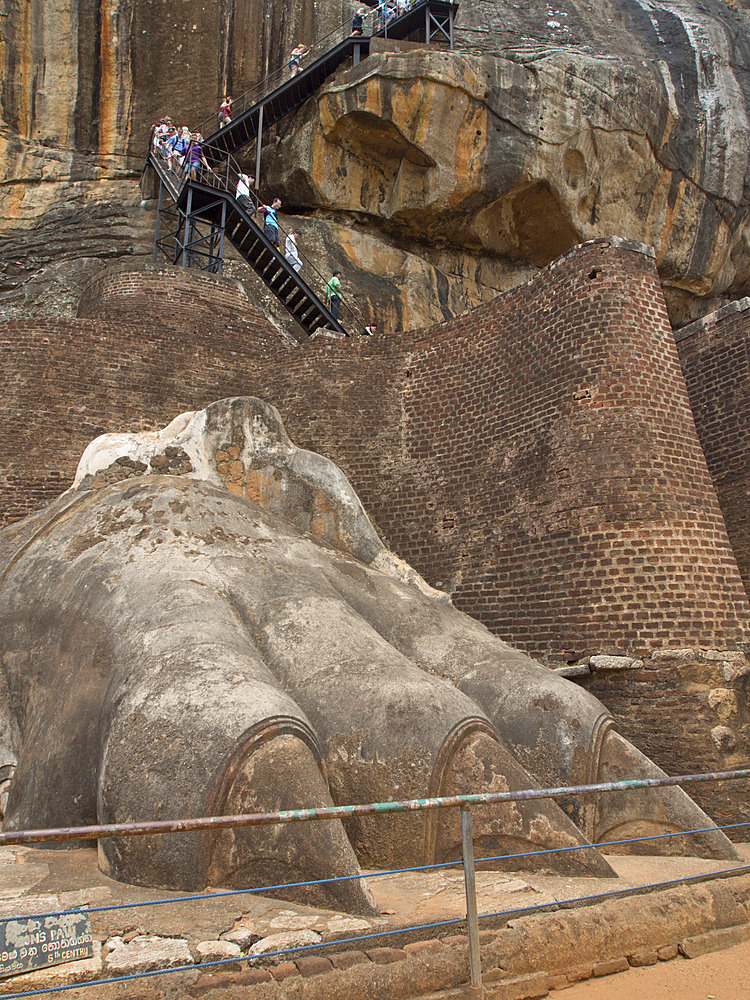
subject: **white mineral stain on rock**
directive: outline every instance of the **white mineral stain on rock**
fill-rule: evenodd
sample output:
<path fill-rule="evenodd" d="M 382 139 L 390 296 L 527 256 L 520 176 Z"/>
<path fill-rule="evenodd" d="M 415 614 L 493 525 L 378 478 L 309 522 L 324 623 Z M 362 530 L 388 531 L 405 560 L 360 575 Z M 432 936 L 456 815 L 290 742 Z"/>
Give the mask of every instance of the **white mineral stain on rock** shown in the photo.
<path fill-rule="evenodd" d="M 748 121 L 744 97 L 730 62 L 732 42 L 725 27 L 709 16 L 703 16 L 697 7 L 683 0 L 671 0 L 667 3 L 659 3 L 654 0 L 635 0 L 649 16 L 661 41 L 656 13 L 679 20 L 691 45 L 695 62 L 697 90 L 705 121 L 705 135 L 701 177 L 696 178 L 708 191 L 728 199 L 737 206 L 741 201 L 748 162 L 748 146 L 747 141 Z"/>

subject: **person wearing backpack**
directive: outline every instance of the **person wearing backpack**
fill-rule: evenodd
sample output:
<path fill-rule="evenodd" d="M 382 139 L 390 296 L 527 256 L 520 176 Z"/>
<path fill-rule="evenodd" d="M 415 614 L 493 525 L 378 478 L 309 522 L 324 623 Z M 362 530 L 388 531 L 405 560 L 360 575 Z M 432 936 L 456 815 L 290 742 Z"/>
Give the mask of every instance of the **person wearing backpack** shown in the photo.
<path fill-rule="evenodd" d="M 183 162 L 184 156 L 189 144 L 189 131 L 183 126 L 181 130 L 176 132 L 165 144 L 168 150 L 170 169 L 176 173 Z"/>

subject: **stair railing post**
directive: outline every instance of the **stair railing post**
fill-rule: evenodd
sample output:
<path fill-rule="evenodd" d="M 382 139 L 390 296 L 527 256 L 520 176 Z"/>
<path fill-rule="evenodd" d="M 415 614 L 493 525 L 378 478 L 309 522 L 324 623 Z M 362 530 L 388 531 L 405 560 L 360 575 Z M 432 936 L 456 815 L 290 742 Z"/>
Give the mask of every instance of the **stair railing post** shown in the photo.
<path fill-rule="evenodd" d="M 161 214 L 163 199 L 163 195 L 164 185 L 160 175 L 159 180 L 159 190 L 156 223 L 154 244 L 153 263 L 156 264 L 157 262 L 158 240 L 159 242 Z"/>
<path fill-rule="evenodd" d="M 256 191 L 259 190 L 260 184 L 260 172 L 261 150 L 264 114 L 264 105 L 261 104 L 259 111 L 257 136 L 256 151 L 255 176 L 255 181 Z"/>
<path fill-rule="evenodd" d="M 430 24 L 431 14 L 429 2 L 425 5 L 425 22 L 426 40 L 426 44 L 430 44 L 431 40 L 431 22 Z"/>
<path fill-rule="evenodd" d="M 483 1000 L 484 996 L 481 973 L 481 963 L 476 892 L 471 813 L 469 807 L 461 807 L 462 850 L 467 916 L 467 925 L 469 941 L 470 979 L 470 1000 Z"/>
<path fill-rule="evenodd" d="M 449 8 L 449 44 L 450 50 L 454 50 L 454 12 L 452 2 Z"/>

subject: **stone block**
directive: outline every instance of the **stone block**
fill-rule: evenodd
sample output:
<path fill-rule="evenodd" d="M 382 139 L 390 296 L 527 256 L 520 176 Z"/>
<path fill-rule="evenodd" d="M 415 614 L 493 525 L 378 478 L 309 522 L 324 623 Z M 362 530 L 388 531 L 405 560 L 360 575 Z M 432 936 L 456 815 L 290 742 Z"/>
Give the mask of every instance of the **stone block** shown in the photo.
<path fill-rule="evenodd" d="M 668 961 L 674 959 L 680 951 L 677 943 L 666 945 L 657 949 L 657 956 L 660 961 Z"/>
<path fill-rule="evenodd" d="M 631 967 L 640 967 L 654 965 L 658 963 L 658 956 L 656 951 L 652 949 L 642 949 L 628 956 L 628 962 Z"/>
<path fill-rule="evenodd" d="M 137 972 L 143 972 L 189 965 L 193 965 L 194 961 L 186 941 L 181 939 L 164 938 L 156 936 L 138 936 L 128 943 L 124 942 L 109 952 L 104 961 L 104 970 L 111 975 L 125 975 Z"/>
<path fill-rule="evenodd" d="M 704 659 L 711 661 L 728 662 L 740 667 L 744 666 L 747 662 L 747 658 L 741 651 L 723 650 L 705 650 L 702 655 Z"/>
<path fill-rule="evenodd" d="M 213 971 L 238 971 L 242 968 L 240 963 L 241 951 L 237 944 L 224 940 L 201 941 L 194 949 L 194 955 L 195 961 L 201 964 L 211 962 L 222 962 L 222 966 L 215 966 Z M 236 958 L 236 962 L 230 961 Z"/>
<path fill-rule="evenodd" d="M 366 951 L 367 957 L 375 964 L 389 964 L 403 960 L 407 957 L 406 952 L 400 949 L 396 949 L 387 947 L 381 947 Z"/>
<path fill-rule="evenodd" d="M 260 983 L 272 981 L 272 976 L 269 970 L 257 968 L 258 969 L 248 969 L 234 976 L 232 980 L 234 984 L 243 985 L 254 985 Z"/>
<path fill-rule="evenodd" d="M 566 988 L 570 985 L 566 976 L 561 974 L 556 975 L 550 975 L 548 982 L 548 987 L 550 991 L 557 990 L 561 990 Z"/>
<path fill-rule="evenodd" d="M 319 955 L 310 955 L 297 959 L 295 963 L 301 975 L 306 978 L 312 976 L 325 973 L 331 971 L 332 967 L 332 963 L 329 959 Z"/>
<path fill-rule="evenodd" d="M 589 662 L 592 670 L 597 671 L 613 671 L 633 669 L 639 669 L 643 665 L 641 661 L 637 661 L 632 658 L 623 656 L 603 655 L 596 655 L 591 657 Z"/>
<path fill-rule="evenodd" d="M 736 748 L 737 742 L 734 732 L 727 726 L 720 725 L 714 727 L 710 730 L 711 736 L 714 743 L 718 750 L 724 753 L 728 753 Z"/>
<path fill-rule="evenodd" d="M 282 981 L 292 976 L 296 976 L 300 975 L 299 970 L 293 961 L 286 961 L 270 969 L 271 974 L 276 981 Z"/>
<path fill-rule="evenodd" d="M 591 971 L 594 978 L 602 977 L 625 971 L 629 968 L 629 962 L 624 956 L 596 964 Z"/>
<path fill-rule="evenodd" d="M 515 976 L 499 982 L 485 986 L 485 1000 L 534 1000 L 538 998 L 547 996 L 549 992 L 549 977 L 547 973 L 536 973 L 528 976 Z"/>
<path fill-rule="evenodd" d="M 356 965 L 368 962 L 367 956 L 362 951 L 356 950 L 352 950 L 334 954 L 329 956 L 332 965 L 336 968 L 344 970 Z"/>
<path fill-rule="evenodd" d="M 650 654 L 648 666 L 680 666 L 694 661 L 696 657 L 695 650 L 691 648 L 683 648 L 679 649 L 665 649 L 655 650 Z"/>
<path fill-rule="evenodd" d="M 592 976 L 594 966 L 589 964 L 573 968 L 566 973 L 568 981 L 572 983 L 578 982 L 590 979 Z"/>
<path fill-rule="evenodd" d="M 371 925 L 369 921 L 361 918 L 357 918 L 340 915 L 330 919 L 327 924 L 328 931 L 335 933 L 354 933 L 358 931 L 367 931 L 371 929 Z"/>
<path fill-rule="evenodd" d="M 221 934 L 219 939 L 236 944 L 242 950 L 246 950 L 253 944 L 261 939 L 262 935 L 258 933 L 253 923 L 245 918 L 241 918 L 231 930 Z"/>
<path fill-rule="evenodd" d="M 270 935 L 255 942 L 249 949 L 248 953 L 249 957 L 277 952 L 282 952 L 320 943 L 322 937 L 318 933 L 308 929 L 303 929 L 298 931 L 288 931 Z"/>
<path fill-rule="evenodd" d="M 679 943 L 679 950 L 686 958 L 693 959 L 707 953 L 725 949 L 744 942 L 750 939 L 750 924 L 744 924 L 724 929 L 716 929 L 702 934 L 689 937 Z"/>
<path fill-rule="evenodd" d="M 409 955 L 418 955 L 418 956 L 436 953 L 442 950 L 444 946 L 442 942 L 438 940 L 429 940 L 427 941 L 419 941 L 410 943 L 405 945 L 403 950 Z"/>
<path fill-rule="evenodd" d="M 724 688 L 714 688 L 709 692 L 708 699 L 709 706 L 714 710 L 721 721 L 725 722 L 731 717 L 737 713 L 737 698 L 736 694 L 732 689 Z"/>
<path fill-rule="evenodd" d="M 559 675 L 569 679 L 590 675 L 591 670 L 587 662 L 580 664 L 576 664 L 555 668 L 554 672 Z"/>

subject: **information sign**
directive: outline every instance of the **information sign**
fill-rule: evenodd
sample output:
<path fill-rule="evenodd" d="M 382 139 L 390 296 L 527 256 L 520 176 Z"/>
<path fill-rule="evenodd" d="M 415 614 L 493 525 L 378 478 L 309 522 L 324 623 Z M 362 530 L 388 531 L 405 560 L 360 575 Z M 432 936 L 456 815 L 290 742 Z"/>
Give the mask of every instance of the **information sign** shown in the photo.
<path fill-rule="evenodd" d="M 19 974 L 51 966 L 90 958 L 94 954 L 90 918 L 84 911 L 54 916 L 0 919 L 0 978 Z"/>

